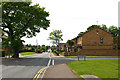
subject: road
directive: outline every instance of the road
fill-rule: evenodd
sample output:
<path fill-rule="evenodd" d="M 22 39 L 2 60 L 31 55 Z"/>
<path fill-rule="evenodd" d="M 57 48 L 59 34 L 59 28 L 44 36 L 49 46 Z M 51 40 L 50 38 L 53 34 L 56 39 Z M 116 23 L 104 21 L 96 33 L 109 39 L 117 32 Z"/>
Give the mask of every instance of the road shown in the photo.
<path fill-rule="evenodd" d="M 1 80 L 33 80 L 33 78 L 39 70 L 46 66 L 47 66 L 48 63 L 50 58 L 49 57 L 49 53 L 43 53 L 41 54 L 35 55 L 19 58 L 21 59 L 9 59 L 11 60 L 7 59 L 3 59 L 2 62 L 2 77 L 3 79 Z"/>

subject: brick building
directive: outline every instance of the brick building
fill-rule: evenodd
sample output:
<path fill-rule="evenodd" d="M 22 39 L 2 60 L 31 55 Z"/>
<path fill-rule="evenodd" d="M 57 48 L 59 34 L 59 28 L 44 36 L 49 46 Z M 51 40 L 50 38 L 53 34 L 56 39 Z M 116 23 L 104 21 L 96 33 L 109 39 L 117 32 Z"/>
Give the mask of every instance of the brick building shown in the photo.
<path fill-rule="evenodd" d="M 2 50 L 6 51 L 5 52 L 6 55 L 8 53 L 8 49 L 4 48 L 7 46 L 5 45 L 3 45 L 4 41 L 5 38 L 6 40 L 7 36 L 5 34 L 4 36 L 0 36 L 1 40 L 2 38 Z"/>
<path fill-rule="evenodd" d="M 83 49 L 113 49 L 113 35 L 110 33 L 106 31 L 101 29 L 102 28 L 96 28 L 83 34 L 78 37 L 80 38 L 77 38 L 77 44 L 79 44 L 82 48 Z"/>
<path fill-rule="evenodd" d="M 113 44 L 114 46 L 113 39 L 113 35 L 110 33 L 102 29 L 97 27 L 98 28 L 95 28 L 89 31 L 84 33 L 79 36 L 75 37 L 77 38 L 71 39 L 75 41 L 75 43 L 73 47 L 74 47 L 72 51 L 73 52 L 69 54 L 72 56 L 73 54 L 74 56 L 77 55 L 118 55 L 119 50 L 115 49 L 113 49 Z"/>

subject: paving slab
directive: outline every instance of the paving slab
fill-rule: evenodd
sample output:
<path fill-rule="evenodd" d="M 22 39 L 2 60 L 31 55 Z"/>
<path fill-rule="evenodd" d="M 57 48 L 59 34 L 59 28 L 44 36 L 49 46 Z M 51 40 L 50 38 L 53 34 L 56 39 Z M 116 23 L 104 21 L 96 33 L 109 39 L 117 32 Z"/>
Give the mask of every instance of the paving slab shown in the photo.
<path fill-rule="evenodd" d="M 103 80 L 94 75 L 79 75 L 86 80 Z"/>
<path fill-rule="evenodd" d="M 77 78 L 78 80 L 78 78 L 71 70 L 66 64 L 58 64 L 60 65 L 51 66 L 47 69 L 43 78 L 67 78 L 65 79 L 69 78 L 73 78 L 76 79 Z M 79 79 L 79 80 L 80 80 L 81 79 Z"/>

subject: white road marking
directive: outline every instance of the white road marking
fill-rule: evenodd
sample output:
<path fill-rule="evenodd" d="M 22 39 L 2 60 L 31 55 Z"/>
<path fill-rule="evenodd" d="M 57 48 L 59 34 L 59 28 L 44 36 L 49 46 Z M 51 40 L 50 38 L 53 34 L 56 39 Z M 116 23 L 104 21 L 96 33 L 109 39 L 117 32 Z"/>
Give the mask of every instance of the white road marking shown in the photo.
<path fill-rule="evenodd" d="M 50 58 L 47 65 L 49 68 L 49 66 L 51 62 L 51 58 Z"/>
<path fill-rule="evenodd" d="M 54 58 L 52 61 L 52 65 L 54 65 Z"/>

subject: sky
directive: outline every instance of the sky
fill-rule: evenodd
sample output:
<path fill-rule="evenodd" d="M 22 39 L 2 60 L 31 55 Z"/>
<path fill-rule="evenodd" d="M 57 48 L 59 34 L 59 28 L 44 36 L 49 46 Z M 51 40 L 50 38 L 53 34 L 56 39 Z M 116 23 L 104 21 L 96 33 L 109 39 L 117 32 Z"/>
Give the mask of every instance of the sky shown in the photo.
<path fill-rule="evenodd" d="M 49 33 L 53 31 L 54 30 L 62 30 L 63 36 L 63 41 L 60 42 L 65 43 L 67 42 L 67 40 L 75 38 L 80 32 L 82 32 L 86 31 L 87 27 L 91 26 L 92 25 L 100 25 L 104 24 L 108 27 L 113 25 L 118 26 L 118 3 L 120 0 L 33 0 L 32 2 L 33 5 L 37 3 L 38 4 L 42 7 L 45 7 L 45 11 L 49 12 L 50 14 L 48 18 L 50 21 L 50 27 L 46 30 L 41 29 L 41 32 L 36 34 L 38 35 L 32 38 L 23 38 L 21 39 L 25 40 L 25 44 L 29 44 L 36 45 L 36 40 L 38 43 L 38 45 L 53 45 L 47 39 L 49 35 Z M 98 20 L 98 24 L 97 22 Z"/>

